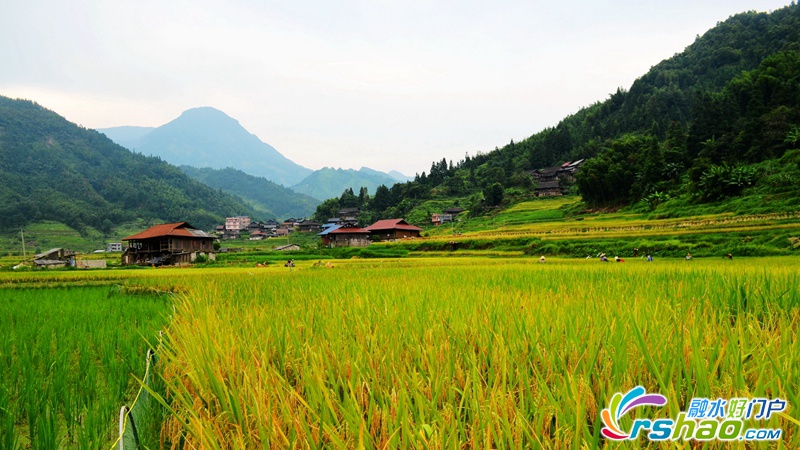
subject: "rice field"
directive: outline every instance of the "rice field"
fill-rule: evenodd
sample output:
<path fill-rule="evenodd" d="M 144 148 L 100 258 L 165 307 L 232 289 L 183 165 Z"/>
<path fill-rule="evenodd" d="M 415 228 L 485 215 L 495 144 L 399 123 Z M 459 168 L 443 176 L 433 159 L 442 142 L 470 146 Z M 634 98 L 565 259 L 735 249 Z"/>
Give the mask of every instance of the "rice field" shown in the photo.
<path fill-rule="evenodd" d="M 157 329 L 165 330 L 158 351 L 165 392 L 161 400 L 168 412 L 160 429 L 148 430 L 148 448 L 248 449 L 253 448 L 657 448 L 645 439 L 618 444 L 601 437 L 601 413 L 614 395 L 640 385 L 669 399 L 667 406 L 636 411 L 640 417 L 674 417 L 692 398 L 781 397 L 791 405 L 785 413 L 754 425 L 782 429 L 782 448 L 800 448 L 799 393 L 800 258 L 751 258 L 611 262 L 550 258 L 542 265 L 537 258 L 510 257 L 443 257 L 335 260 L 332 268 L 315 268 L 312 261 L 299 261 L 297 267 L 173 269 L 7 273 L 0 274 L 0 318 L 11 310 L 14 325 L 0 329 L 0 448 L 111 448 L 120 404 L 131 402 L 143 370 L 142 352 Z M 28 370 L 20 360 L 34 342 L 41 356 Z M 80 376 L 95 369 L 94 391 L 82 391 Z M 780 448 L 776 443 L 748 443 L 748 448 Z M 708 448 L 726 447 L 712 440 Z M 91 362 L 81 370 L 82 357 Z"/>
<path fill-rule="evenodd" d="M 81 286 L 77 287 L 0 288 L 0 449 L 73 449 L 108 448 L 116 437 L 115 427 L 120 407 L 130 400 L 138 385 L 132 375 L 143 377 L 147 339 L 155 343 L 156 332 L 167 322 L 170 301 L 162 296 L 130 293 L 123 288 L 112 286 Z M 148 431 L 158 439 L 158 423 Z"/>
<path fill-rule="evenodd" d="M 600 413 L 614 394 L 641 385 L 670 399 L 667 407 L 655 413 L 664 418 L 686 410 L 690 398 L 780 397 L 797 406 L 800 371 L 798 260 L 786 258 L 761 260 L 600 263 L 596 260 L 553 260 L 541 265 L 530 259 L 431 258 L 423 259 L 345 261 L 332 269 L 276 268 L 206 278 L 181 297 L 161 351 L 172 413 L 163 431 L 173 443 L 182 440 L 190 448 L 602 448 Z M 791 407 L 786 416 L 774 416 L 762 426 L 782 429 L 785 448 L 800 447 L 798 413 Z M 647 446 L 645 440 L 620 445 L 623 449 Z"/>

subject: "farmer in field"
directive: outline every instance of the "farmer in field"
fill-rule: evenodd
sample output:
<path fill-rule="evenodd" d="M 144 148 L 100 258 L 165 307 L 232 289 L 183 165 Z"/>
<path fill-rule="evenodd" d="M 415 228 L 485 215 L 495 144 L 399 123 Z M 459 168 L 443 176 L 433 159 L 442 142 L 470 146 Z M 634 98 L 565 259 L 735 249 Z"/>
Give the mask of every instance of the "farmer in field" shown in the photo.
<path fill-rule="evenodd" d="M 600 261 L 603 262 L 608 262 L 608 258 L 607 258 L 605 253 L 602 253 L 600 256 Z"/>
<path fill-rule="evenodd" d="M 544 255 L 542 255 L 539 261 L 539 263 L 545 263 L 546 261 L 546 259 Z"/>
<path fill-rule="evenodd" d="M 652 262 L 653 260 L 653 259 L 652 255 L 648 253 L 646 256 L 646 258 L 648 262 Z"/>
<path fill-rule="evenodd" d="M 726 256 L 726 257 L 728 260 L 732 260 L 732 254 L 728 253 Z"/>
<path fill-rule="evenodd" d="M 685 256 L 686 261 L 688 261 L 692 260 L 692 256 L 687 252 L 686 258 Z"/>

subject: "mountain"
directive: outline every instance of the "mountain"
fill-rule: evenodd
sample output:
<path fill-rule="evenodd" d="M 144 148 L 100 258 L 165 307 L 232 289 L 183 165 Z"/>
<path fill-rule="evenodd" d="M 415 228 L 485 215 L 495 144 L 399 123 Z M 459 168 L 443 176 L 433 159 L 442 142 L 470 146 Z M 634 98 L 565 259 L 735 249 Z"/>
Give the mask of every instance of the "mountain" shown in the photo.
<path fill-rule="evenodd" d="M 406 182 L 411 180 L 415 177 L 412 177 L 405 175 L 398 171 L 394 170 L 393 170 L 389 172 L 388 171 L 388 175 L 400 182 Z"/>
<path fill-rule="evenodd" d="M 323 200 L 340 196 L 345 189 L 351 188 L 358 192 L 361 187 L 366 187 L 370 193 L 374 193 L 379 185 L 391 186 L 399 181 L 386 173 L 363 167 L 357 171 L 353 169 L 337 169 L 325 167 L 314 172 L 299 183 L 291 187 L 293 191 L 308 195 L 317 199 Z"/>
<path fill-rule="evenodd" d="M 135 151 L 139 141 L 156 128 L 154 127 L 126 126 L 117 127 L 97 130 L 103 133 L 113 141 L 118 144 L 124 147 Z"/>
<path fill-rule="evenodd" d="M 298 193 L 261 177 L 249 175 L 239 170 L 231 168 L 222 169 L 198 168 L 187 166 L 180 166 L 181 170 L 191 177 L 213 188 L 222 190 L 242 198 L 256 210 L 261 217 L 268 218 L 308 217 L 313 213 L 319 201 L 307 195 Z"/>
<path fill-rule="evenodd" d="M 141 153 L 160 157 L 171 164 L 221 169 L 232 167 L 286 186 L 298 183 L 313 171 L 289 160 L 271 146 L 265 143 L 242 127 L 239 122 L 219 110 L 209 107 L 201 107 L 185 111 L 176 119 L 126 143 L 126 147 Z M 131 131 L 128 127 L 97 130 L 106 133 L 110 137 Z"/>
<path fill-rule="evenodd" d="M 0 96 L 0 228 L 9 229 L 44 220 L 57 221 L 83 233 L 92 228 L 107 233 L 120 224 L 142 218 L 151 221 L 188 221 L 197 227 L 206 229 L 223 222 L 226 216 L 247 214 L 256 215 L 254 210 L 241 200 L 192 179 L 175 167 L 157 158 L 134 153 L 116 144 L 99 132 L 80 127 L 31 101 L 12 99 Z"/>

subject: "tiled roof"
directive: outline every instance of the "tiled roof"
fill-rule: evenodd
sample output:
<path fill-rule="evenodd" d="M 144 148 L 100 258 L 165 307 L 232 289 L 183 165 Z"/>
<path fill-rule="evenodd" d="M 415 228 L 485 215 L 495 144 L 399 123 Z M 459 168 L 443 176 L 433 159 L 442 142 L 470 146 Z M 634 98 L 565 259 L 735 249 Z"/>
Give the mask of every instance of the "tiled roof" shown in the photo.
<path fill-rule="evenodd" d="M 559 181 L 549 181 L 545 182 L 540 182 L 536 189 L 538 190 L 549 189 L 559 188 Z"/>
<path fill-rule="evenodd" d="M 178 222 L 176 223 L 160 224 L 149 228 L 141 232 L 122 239 L 126 241 L 131 240 L 139 240 L 146 239 L 169 236 L 187 237 L 191 238 L 195 237 L 206 238 L 212 238 L 207 233 L 193 228 L 191 225 L 186 222 Z"/>
<path fill-rule="evenodd" d="M 323 236 L 328 234 L 338 229 L 342 228 L 342 226 L 340 225 L 334 225 L 334 226 L 326 228 L 325 230 L 320 233 L 318 233 L 319 236 Z"/>
<path fill-rule="evenodd" d="M 365 228 L 366 230 L 373 231 L 396 229 L 400 230 L 417 231 L 421 231 L 422 229 L 418 227 L 408 224 L 404 219 L 384 219 L 386 220 L 381 220 Z"/>
<path fill-rule="evenodd" d="M 366 229 L 354 227 L 342 227 L 329 231 L 328 234 L 370 234 L 370 231 Z"/>

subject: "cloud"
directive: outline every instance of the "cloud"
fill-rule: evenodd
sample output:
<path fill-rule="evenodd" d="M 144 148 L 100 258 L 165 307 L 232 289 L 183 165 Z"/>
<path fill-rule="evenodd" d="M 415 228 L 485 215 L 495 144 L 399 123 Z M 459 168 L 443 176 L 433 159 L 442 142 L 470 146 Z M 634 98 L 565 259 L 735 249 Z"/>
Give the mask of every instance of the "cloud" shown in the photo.
<path fill-rule="evenodd" d="M 782 2 L 746 2 L 741 0 L 712 4 L 685 0 L 656 4 L 627 1 L 586 1 L 564 2 L 519 1 L 481 2 L 374 1 L 310 2 L 207 1 L 63 2 L 37 1 L 9 3 L 0 19 L 0 57 L 6 62 L 0 78 L 1 94 L 29 98 L 85 126 L 98 128 L 121 125 L 160 126 L 193 106 L 214 106 L 240 121 L 246 128 L 296 162 L 316 169 L 323 166 L 366 167 L 414 173 L 428 169 L 432 160 L 455 159 L 524 138 L 631 83 L 659 61 L 683 50 L 695 37 L 732 14 L 754 8 L 779 8 Z"/>

